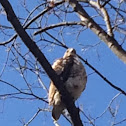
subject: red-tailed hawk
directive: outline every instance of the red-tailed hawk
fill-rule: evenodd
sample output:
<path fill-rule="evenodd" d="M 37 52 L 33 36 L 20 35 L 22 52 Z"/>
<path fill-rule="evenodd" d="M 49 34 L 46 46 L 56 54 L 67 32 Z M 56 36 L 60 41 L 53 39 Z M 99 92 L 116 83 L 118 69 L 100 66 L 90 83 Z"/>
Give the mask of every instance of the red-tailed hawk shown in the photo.
<path fill-rule="evenodd" d="M 74 100 L 78 100 L 77 99 L 81 94 L 82 92 L 85 88 L 87 80 L 86 72 L 84 67 L 80 61 L 76 53 L 75 49 L 71 48 L 67 49 L 63 57 L 57 60 L 53 63 L 52 67 L 60 77 L 62 77 L 64 84 L 68 92 L 70 93 Z M 61 96 L 52 81 L 51 81 L 49 89 L 49 96 L 48 94 L 49 105 L 51 105 L 53 106 L 52 113 L 52 117 L 55 119 L 53 120 L 58 120 L 60 116 L 61 115 L 63 110 L 65 109 L 65 105 L 63 104 L 61 100 Z"/>

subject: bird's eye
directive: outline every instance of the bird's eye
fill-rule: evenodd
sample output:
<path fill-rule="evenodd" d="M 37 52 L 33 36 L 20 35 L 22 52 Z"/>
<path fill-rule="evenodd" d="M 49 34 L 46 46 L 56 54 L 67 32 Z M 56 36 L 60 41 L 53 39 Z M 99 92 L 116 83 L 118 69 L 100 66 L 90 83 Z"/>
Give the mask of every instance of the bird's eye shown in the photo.
<path fill-rule="evenodd" d="M 72 53 L 76 53 L 76 52 L 73 48 Z"/>
<path fill-rule="evenodd" d="M 74 50 L 71 51 L 74 52 Z"/>

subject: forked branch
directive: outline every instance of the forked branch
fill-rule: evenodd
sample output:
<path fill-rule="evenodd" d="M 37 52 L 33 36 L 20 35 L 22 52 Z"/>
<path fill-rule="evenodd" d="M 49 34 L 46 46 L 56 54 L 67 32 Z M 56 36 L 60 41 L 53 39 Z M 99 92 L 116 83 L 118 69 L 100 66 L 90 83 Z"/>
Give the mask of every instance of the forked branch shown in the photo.
<path fill-rule="evenodd" d="M 94 20 L 90 17 L 84 9 L 78 2 L 77 0 L 69 0 L 69 2 L 73 9 L 79 16 L 84 26 L 86 26 L 92 30 L 99 38 L 107 44 L 107 45 L 112 51 L 115 55 L 125 63 L 126 63 L 126 52 L 119 44 L 114 38 L 115 37 L 112 37 L 105 32 Z"/>

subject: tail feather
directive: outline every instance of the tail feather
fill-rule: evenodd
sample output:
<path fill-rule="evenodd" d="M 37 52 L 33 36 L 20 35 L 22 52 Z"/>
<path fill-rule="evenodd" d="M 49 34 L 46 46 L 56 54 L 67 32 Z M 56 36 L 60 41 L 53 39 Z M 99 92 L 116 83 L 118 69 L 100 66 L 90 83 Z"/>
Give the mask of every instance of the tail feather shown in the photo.
<path fill-rule="evenodd" d="M 61 115 L 64 108 L 63 105 L 59 104 L 61 105 L 54 105 L 52 111 L 52 116 L 54 120 L 58 120 L 60 118 L 60 114 Z"/>

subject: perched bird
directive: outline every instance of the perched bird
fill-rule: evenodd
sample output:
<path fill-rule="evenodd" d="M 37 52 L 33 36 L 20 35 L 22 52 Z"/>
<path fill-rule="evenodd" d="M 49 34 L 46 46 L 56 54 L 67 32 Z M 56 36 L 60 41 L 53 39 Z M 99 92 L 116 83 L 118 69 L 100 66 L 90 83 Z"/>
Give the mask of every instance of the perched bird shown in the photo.
<path fill-rule="evenodd" d="M 70 94 L 73 97 L 74 101 L 80 96 L 82 92 L 85 88 L 87 80 L 87 77 L 85 69 L 83 65 L 80 61 L 76 53 L 75 49 L 71 48 L 67 49 L 63 57 L 59 59 L 58 59 L 53 63 L 52 67 L 56 72 L 62 79 L 66 89 Z M 49 105 L 52 105 L 53 107 L 52 112 L 52 116 L 54 120 L 58 120 L 60 116 L 61 115 L 63 110 L 65 109 L 65 105 L 64 104 L 61 100 L 61 96 L 59 92 L 55 86 L 52 81 L 51 81 L 49 89 L 48 99 L 49 101 Z"/>

